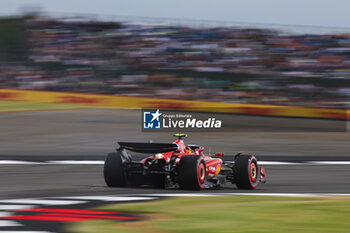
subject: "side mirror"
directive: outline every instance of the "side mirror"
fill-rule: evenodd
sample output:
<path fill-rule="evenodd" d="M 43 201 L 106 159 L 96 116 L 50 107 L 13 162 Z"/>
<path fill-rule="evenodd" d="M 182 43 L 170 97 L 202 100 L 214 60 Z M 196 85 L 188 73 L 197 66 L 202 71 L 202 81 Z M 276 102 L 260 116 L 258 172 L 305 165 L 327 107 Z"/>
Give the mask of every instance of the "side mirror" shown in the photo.
<path fill-rule="evenodd" d="M 220 156 L 218 157 L 224 156 L 224 153 L 222 152 L 218 152 L 220 153 L 215 153 L 215 156 Z"/>

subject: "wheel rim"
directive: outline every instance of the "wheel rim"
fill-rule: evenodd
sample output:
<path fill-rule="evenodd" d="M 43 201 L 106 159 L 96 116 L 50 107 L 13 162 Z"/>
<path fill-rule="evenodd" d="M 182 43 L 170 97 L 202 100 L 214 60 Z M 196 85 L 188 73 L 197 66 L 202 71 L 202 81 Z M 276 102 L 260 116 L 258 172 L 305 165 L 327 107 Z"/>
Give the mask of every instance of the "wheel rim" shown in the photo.
<path fill-rule="evenodd" d="M 203 163 L 200 163 L 199 168 L 199 179 L 200 183 L 203 183 L 205 179 L 205 168 Z"/>
<path fill-rule="evenodd" d="M 250 167 L 250 179 L 253 184 L 257 179 L 257 168 L 255 163 L 253 162 L 251 162 Z"/>

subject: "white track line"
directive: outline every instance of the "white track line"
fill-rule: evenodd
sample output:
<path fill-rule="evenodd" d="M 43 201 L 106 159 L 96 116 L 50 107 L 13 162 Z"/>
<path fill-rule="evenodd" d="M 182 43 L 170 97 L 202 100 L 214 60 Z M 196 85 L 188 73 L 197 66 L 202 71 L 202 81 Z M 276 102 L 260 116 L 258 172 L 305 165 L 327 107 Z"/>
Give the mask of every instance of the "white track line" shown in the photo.
<path fill-rule="evenodd" d="M 6 200 L 0 200 L 0 203 L 5 203 L 24 204 L 31 204 L 48 205 L 70 205 L 86 203 L 86 201 L 70 200 L 54 200 L 36 199 L 8 199 Z"/>
<path fill-rule="evenodd" d="M 38 206 L 32 205 L 4 205 L 0 204 L 0 210 L 14 210 L 25 209 L 29 209 L 37 207 Z"/>
<path fill-rule="evenodd" d="M 54 161 L 46 161 L 46 163 L 53 164 L 57 164 L 74 165 L 103 165 L 104 163 L 104 161 L 103 160 L 99 161 L 95 160 L 58 160 Z"/>
<path fill-rule="evenodd" d="M 124 195 L 118 196 L 87 196 L 65 197 L 60 197 L 63 199 L 74 199 L 87 200 L 110 201 L 136 201 L 151 200 L 156 199 L 159 197 L 211 197 L 234 196 L 255 196 L 288 197 L 315 197 L 338 196 L 350 196 L 350 193 L 260 193 L 252 192 L 250 193 L 170 193 L 148 194 L 133 194 L 129 197 Z"/>
<path fill-rule="evenodd" d="M 0 227 L 9 227 L 20 226 L 24 226 L 18 222 L 14 221 L 6 220 L 0 220 Z M 0 232 L 4 232 L 2 231 L 0 231 Z"/>
<path fill-rule="evenodd" d="M 307 163 L 309 164 L 318 165 L 350 165 L 350 161 L 308 161 Z"/>
<path fill-rule="evenodd" d="M 208 197 L 229 196 L 270 196 L 291 197 L 314 197 L 335 196 L 350 196 L 350 193 L 255 193 L 251 192 L 253 193 L 210 193 L 206 194 L 190 193 L 173 193 L 165 194 L 167 193 L 161 194 L 139 194 L 142 195 L 146 196 L 167 197 Z"/>
<path fill-rule="evenodd" d="M 145 194 L 143 195 L 149 196 L 166 197 L 203 197 L 220 196 L 227 194 L 225 193 L 210 193 L 206 194 L 190 193 L 168 193 L 170 194 L 164 193 L 166 194 Z"/>
<path fill-rule="evenodd" d="M 46 164 L 43 162 L 33 162 L 29 161 L 13 160 L 0 160 L 0 164 L 5 165 L 31 165 L 42 164 Z"/>
<path fill-rule="evenodd" d="M 292 162 L 287 162 L 271 161 L 258 161 L 258 164 L 261 165 L 309 165 L 304 163 L 300 162 L 298 163 Z"/>
<path fill-rule="evenodd" d="M 0 211 L 0 217 L 5 217 L 13 215 L 12 214 L 12 212 L 10 212 Z"/>
<path fill-rule="evenodd" d="M 0 231 L 2 233 L 53 233 L 55 232 L 43 231 Z"/>
<path fill-rule="evenodd" d="M 144 201 L 157 199 L 154 197 L 136 197 L 118 196 L 74 196 L 72 197 L 61 197 L 64 199 L 72 199 L 85 200 L 89 200 L 108 201 L 115 201 L 119 202 L 134 201 Z"/>

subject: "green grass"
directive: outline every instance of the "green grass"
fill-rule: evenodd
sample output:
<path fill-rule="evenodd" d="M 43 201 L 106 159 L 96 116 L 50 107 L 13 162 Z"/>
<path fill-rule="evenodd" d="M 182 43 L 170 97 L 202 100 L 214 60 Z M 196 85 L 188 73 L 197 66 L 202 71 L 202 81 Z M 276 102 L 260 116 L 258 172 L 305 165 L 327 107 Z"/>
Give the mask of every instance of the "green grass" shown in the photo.
<path fill-rule="evenodd" d="M 266 233 L 297 232 L 319 233 L 326 232 L 350 232 L 350 198 L 330 197 L 310 197 L 304 198 L 282 197 L 231 196 L 233 197 L 196 197 L 176 198 L 150 202 L 107 206 L 98 209 L 132 212 L 143 217 L 147 220 L 136 222 L 96 221 L 77 222 L 69 226 L 69 232 L 86 233 L 90 233 L 129 232 L 127 233 L 146 232 L 154 233 L 161 232 L 177 232 L 186 233 L 199 232 L 203 233 L 232 232 L 249 233 L 262 232 Z"/>
<path fill-rule="evenodd" d="M 0 101 L 0 113 L 9 112 L 33 111 L 41 111 L 62 110 L 69 110 L 76 109 L 87 108 L 89 107 L 79 105 L 69 104 L 63 104 L 49 103 L 29 102 L 6 101 Z"/>

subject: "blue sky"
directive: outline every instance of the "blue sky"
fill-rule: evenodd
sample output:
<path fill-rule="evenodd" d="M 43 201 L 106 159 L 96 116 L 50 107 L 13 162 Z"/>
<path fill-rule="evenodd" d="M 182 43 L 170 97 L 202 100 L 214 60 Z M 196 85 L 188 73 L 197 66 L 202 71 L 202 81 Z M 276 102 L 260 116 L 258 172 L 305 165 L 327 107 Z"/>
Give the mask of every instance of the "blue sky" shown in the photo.
<path fill-rule="evenodd" d="M 110 0 L 10 0 L 0 0 L 0 15 L 10 15 L 18 12 L 22 6 L 40 6 L 42 10 L 52 12 L 86 13 L 137 16 L 182 18 L 189 19 L 217 20 L 262 23 L 269 23 L 299 25 L 315 25 L 341 27 L 350 27 L 350 1 L 348 0 L 200 0 Z"/>

